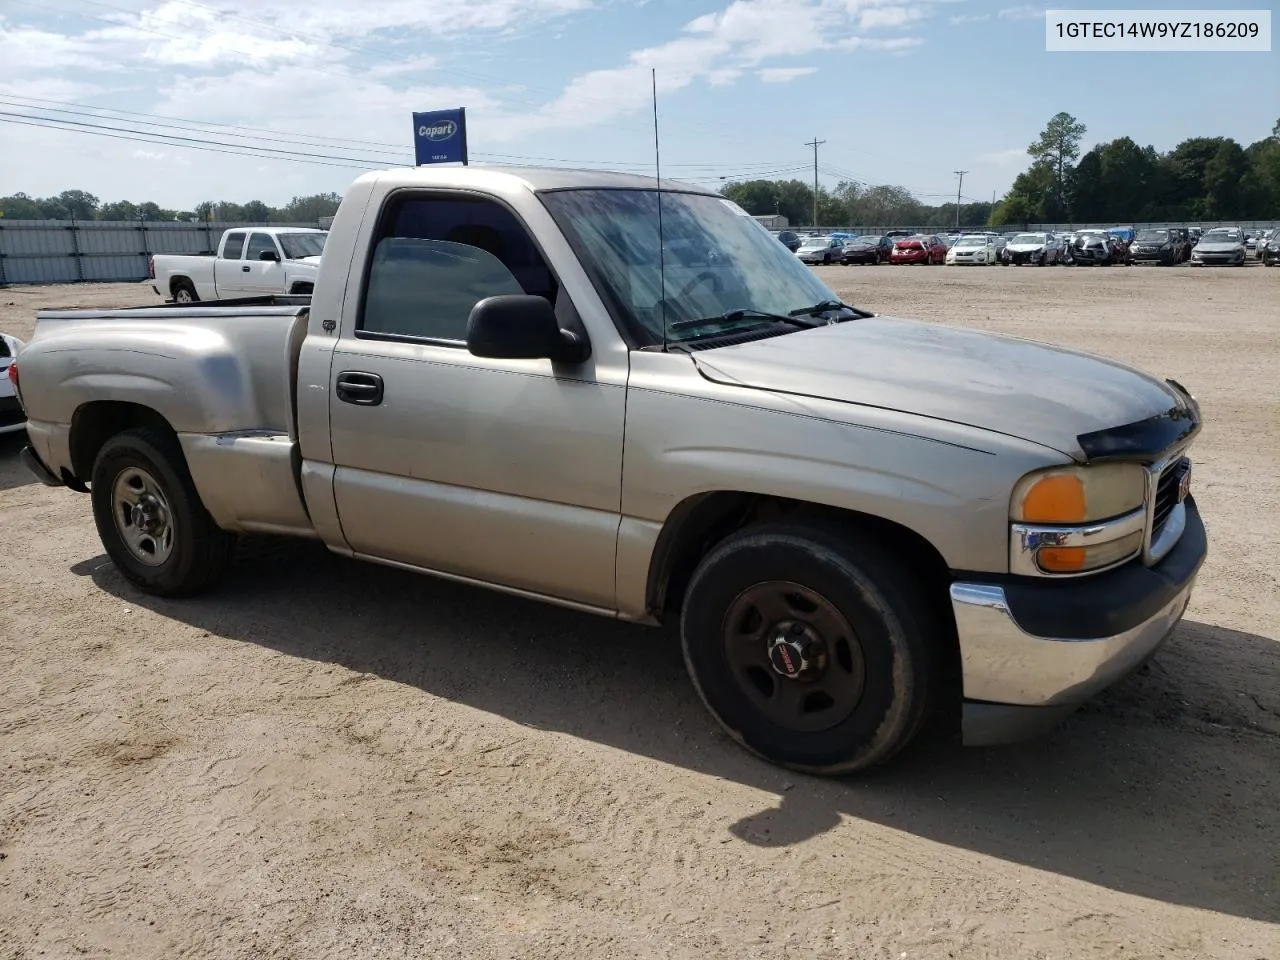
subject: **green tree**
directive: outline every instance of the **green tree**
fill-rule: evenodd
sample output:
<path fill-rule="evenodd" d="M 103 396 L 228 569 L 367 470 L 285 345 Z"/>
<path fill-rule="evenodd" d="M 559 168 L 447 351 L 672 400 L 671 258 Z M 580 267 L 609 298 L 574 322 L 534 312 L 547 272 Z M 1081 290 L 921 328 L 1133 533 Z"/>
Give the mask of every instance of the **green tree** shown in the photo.
<path fill-rule="evenodd" d="M 1085 125 L 1066 112 L 1058 112 L 1049 122 L 1038 138 L 1026 150 L 1036 164 L 1047 164 L 1052 173 L 1051 196 L 1046 219 L 1055 220 L 1063 219 L 1066 213 L 1067 173 L 1078 157 L 1080 142 L 1087 129 Z"/>
<path fill-rule="evenodd" d="M 105 221 L 114 221 L 135 220 L 139 219 L 139 211 L 136 205 L 128 201 L 118 201 L 102 204 L 97 211 L 97 219 Z"/>
<path fill-rule="evenodd" d="M 88 220 L 94 218 L 99 204 L 99 198 L 85 191 L 79 190 L 68 190 L 62 192 L 57 199 L 69 218 Z"/>
<path fill-rule="evenodd" d="M 1157 157 L 1153 148 L 1141 148 L 1128 136 L 1105 143 L 1099 151 L 1101 204 L 1099 212 L 1093 215 L 1115 220 L 1142 219 L 1143 210 L 1152 205 L 1151 188 L 1157 172 Z"/>
<path fill-rule="evenodd" d="M 272 211 L 266 204 L 261 201 L 255 200 L 244 204 L 241 209 L 245 220 L 256 223 L 259 222 L 263 223 L 268 222 Z"/>
<path fill-rule="evenodd" d="M 739 183 L 732 182 L 725 185 L 720 192 L 754 216 L 772 215 L 780 213 L 780 205 L 781 201 L 777 182 L 769 180 L 753 180 Z"/>
<path fill-rule="evenodd" d="M 1234 140 L 1226 140 L 1219 147 L 1217 151 L 1205 166 L 1203 180 L 1205 193 L 1203 210 L 1207 219 L 1223 220 L 1232 219 L 1242 216 L 1243 182 L 1248 166 L 1244 151 Z"/>
<path fill-rule="evenodd" d="M 0 210 L 6 218 L 27 220 L 44 218 L 39 202 L 19 191 L 11 196 L 0 198 Z"/>
<path fill-rule="evenodd" d="M 1069 210 L 1072 219 L 1079 222 L 1097 221 L 1105 218 L 1106 191 L 1103 184 L 1102 163 L 1102 146 L 1096 146 L 1083 156 L 1071 173 L 1070 180 L 1071 188 Z"/>

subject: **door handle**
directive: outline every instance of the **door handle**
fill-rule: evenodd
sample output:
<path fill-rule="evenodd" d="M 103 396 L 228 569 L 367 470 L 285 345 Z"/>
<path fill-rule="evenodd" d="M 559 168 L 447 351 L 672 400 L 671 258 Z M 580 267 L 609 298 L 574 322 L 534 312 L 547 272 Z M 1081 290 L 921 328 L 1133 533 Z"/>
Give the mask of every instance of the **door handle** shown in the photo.
<path fill-rule="evenodd" d="M 336 392 L 339 399 L 345 402 L 358 405 L 380 405 L 384 395 L 384 382 L 378 374 L 354 371 L 339 372 L 336 382 Z"/>
<path fill-rule="evenodd" d="M 246 273 L 250 272 L 251 268 L 249 265 L 245 265 L 241 267 L 242 271 Z"/>

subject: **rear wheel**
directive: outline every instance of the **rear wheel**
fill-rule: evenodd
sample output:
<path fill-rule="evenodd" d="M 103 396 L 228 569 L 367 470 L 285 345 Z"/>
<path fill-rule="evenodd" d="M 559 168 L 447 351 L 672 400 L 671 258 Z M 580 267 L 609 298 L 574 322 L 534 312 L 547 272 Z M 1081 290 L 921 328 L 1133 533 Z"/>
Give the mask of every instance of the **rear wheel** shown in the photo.
<path fill-rule="evenodd" d="M 218 528 L 200 500 L 176 439 L 154 430 L 139 428 L 125 431 L 107 441 L 94 462 L 90 492 L 95 521 L 103 546 L 122 575 L 142 591 L 159 596 L 179 596 L 197 593 L 212 585 L 223 574 L 233 555 L 236 537 Z"/>
<path fill-rule="evenodd" d="M 199 297 L 194 286 L 190 280 L 186 278 L 177 278 L 171 286 L 174 302 L 177 303 L 190 303 L 199 302 Z"/>
<path fill-rule="evenodd" d="M 777 764 L 802 771 L 834 775 L 857 771 L 887 760 L 912 740 L 929 712 L 939 671 L 938 624 L 916 577 L 876 542 L 853 532 L 838 534 L 803 525 L 770 525 L 741 531 L 715 547 L 699 566 L 689 586 L 681 618 L 682 645 L 689 674 L 706 706 L 733 738 L 753 752 Z"/>

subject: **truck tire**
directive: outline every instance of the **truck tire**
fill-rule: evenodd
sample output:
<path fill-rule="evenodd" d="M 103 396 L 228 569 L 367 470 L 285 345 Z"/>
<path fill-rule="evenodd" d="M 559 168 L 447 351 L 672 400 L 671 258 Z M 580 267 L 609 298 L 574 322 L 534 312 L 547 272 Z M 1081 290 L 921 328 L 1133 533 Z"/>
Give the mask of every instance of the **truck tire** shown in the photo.
<path fill-rule="evenodd" d="M 808 773 L 839 775 L 859 771 L 890 759 L 914 738 L 932 707 L 941 667 L 938 622 L 919 582 L 895 556 L 858 532 L 834 533 L 804 524 L 751 527 L 727 538 L 704 558 L 691 579 L 681 614 L 681 639 L 687 670 L 705 705 L 735 741 L 775 764 Z"/>
<path fill-rule="evenodd" d="M 186 278 L 176 278 L 171 285 L 173 297 L 175 303 L 192 303 L 199 302 L 200 298 L 192 282 Z"/>
<path fill-rule="evenodd" d="M 90 491 L 95 522 L 104 548 L 122 575 L 142 591 L 157 596 L 172 597 L 192 595 L 211 587 L 223 574 L 234 554 L 236 537 L 216 526 L 197 493 L 176 439 L 152 429 L 136 428 L 119 433 L 104 444 L 94 463 Z"/>

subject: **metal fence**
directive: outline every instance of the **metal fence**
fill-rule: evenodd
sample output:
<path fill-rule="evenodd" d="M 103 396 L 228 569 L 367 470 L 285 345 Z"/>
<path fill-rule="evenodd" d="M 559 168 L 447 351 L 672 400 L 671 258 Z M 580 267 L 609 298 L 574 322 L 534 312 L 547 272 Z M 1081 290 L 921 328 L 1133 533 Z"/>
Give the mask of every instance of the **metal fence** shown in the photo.
<path fill-rule="evenodd" d="M 263 226 L 317 227 L 316 223 L 278 224 L 219 222 L 16 220 L 0 220 L 0 284 L 44 284 L 95 281 L 138 281 L 148 277 L 148 260 L 151 254 L 210 254 L 216 251 L 221 234 L 228 228 Z"/>

